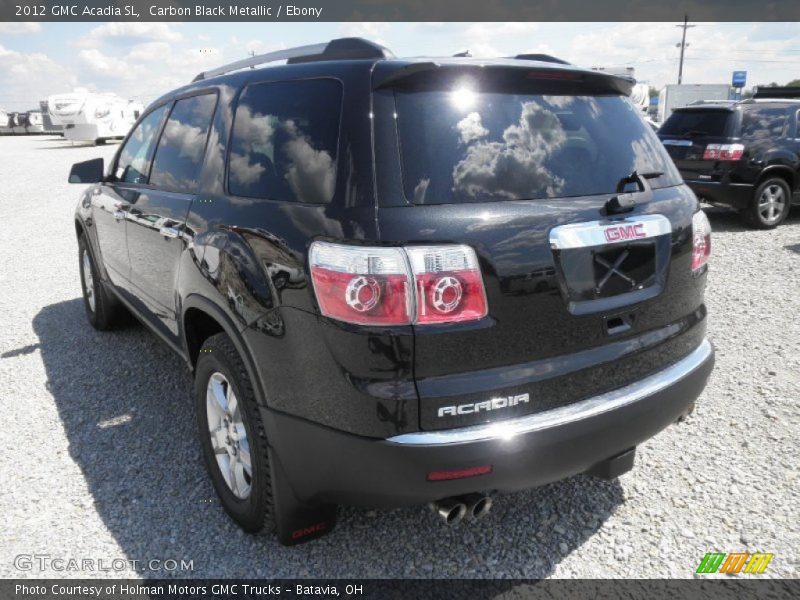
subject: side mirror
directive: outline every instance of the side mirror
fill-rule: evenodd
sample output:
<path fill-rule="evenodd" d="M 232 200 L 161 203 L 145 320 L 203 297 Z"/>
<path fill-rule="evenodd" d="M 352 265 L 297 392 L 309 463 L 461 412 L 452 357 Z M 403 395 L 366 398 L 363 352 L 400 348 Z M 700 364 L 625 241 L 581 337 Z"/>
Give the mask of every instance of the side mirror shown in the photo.
<path fill-rule="evenodd" d="M 97 183 L 103 181 L 104 177 L 104 160 L 100 158 L 90 160 L 74 164 L 71 169 L 68 180 L 69 183 L 75 183 L 84 184 Z"/>

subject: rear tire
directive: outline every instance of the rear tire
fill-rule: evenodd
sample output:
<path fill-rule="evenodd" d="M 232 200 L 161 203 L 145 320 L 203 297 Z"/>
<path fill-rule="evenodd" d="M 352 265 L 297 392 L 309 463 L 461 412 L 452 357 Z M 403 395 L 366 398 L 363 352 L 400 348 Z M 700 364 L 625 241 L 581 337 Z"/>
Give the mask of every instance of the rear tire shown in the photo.
<path fill-rule="evenodd" d="M 274 530 L 272 481 L 266 433 L 253 387 L 241 357 L 226 334 L 222 333 L 208 337 L 200 351 L 195 374 L 195 393 L 197 416 L 204 460 L 215 489 L 224 509 L 241 528 L 250 533 Z"/>
<path fill-rule="evenodd" d="M 79 253 L 79 266 L 85 311 L 88 319 L 93 328 L 102 331 L 110 330 L 119 325 L 125 320 L 125 309 L 107 288 L 99 275 L 94 258 L 83 233 L 78 239 Z"/>
<path fill-rule="evenodd" d="M 773 177 L 765 180 L 757 187 L 750 205 L 742 213 L 745 221 L 749 226 L 760 229 L 770 229 L 774 228 L 785 220 L 790 210 L 791 191 L 787 182 L 779 177 Z"/>

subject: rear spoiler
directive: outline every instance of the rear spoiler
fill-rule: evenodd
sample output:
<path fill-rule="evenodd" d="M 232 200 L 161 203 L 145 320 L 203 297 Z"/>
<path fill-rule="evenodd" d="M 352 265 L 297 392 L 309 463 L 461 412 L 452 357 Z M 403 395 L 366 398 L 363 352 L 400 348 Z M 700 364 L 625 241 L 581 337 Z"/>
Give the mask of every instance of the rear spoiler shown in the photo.
<path fill-rule="evenodd" d="M 457 77 L 462 74 L 470 74 L 485 78 L 491 74 L 517 75 L 525 82 L 540 80 L 544 86 L 573 85 L 595 93 L 607 93 L 629 95 L 636 81 L 628 77 L 580 69 L 572 69 L 543 65 L 525 64 L 524 59 L 518 64 L 498 64 L 494 65 L 441 63 L 434 61 L 416 62 L 398 68 L 381 76 L 380 70 L 376 70 L 376 77 L 373 83 L 373 89 L 377 90 L 396 87 L 407 87 L 430 82 L 439 77 Z"/>

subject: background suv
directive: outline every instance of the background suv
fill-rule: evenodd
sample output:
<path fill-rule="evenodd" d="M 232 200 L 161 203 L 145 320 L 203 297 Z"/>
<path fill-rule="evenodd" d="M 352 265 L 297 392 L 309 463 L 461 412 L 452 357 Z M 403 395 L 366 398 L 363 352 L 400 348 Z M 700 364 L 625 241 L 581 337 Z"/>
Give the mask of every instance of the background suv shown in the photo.
<path fill-rule="evenodd" d="M 702 200 L 738 209 L 748 225 L 760 228 L 772 228 L 784 221 L 792 204 L 800 204 L 800 100 L 780 99 L 764 99 L 729 103 L 693 105 L 675 110 L 659 130 L 659 135 L 686 182 Z"/>
<path fill-rule="evenodd" d="M 480 516 L 491 508 L 491 493 L 521 490 L 585 471 L 609 479 L 631 468 L 636 446 L 691 410 L 713 367 L 713 348 L 705 338 L 704 296 L 711 227 L 659 141 L 627 98 L 634 81 L 549 60 L 396 59 L 383 47 L 355 38 L 258 56 L 198 76 L 192 84 L 163 96 L 145 111 L 105 172 L 101 159 L 74 165 L 69 181 L 92 184 L 80 198 L 75 217 L 86 312 L 92 326 L 104 330 L 117 323 L 123 307 L 135 314 L 183 358 L 194 373 L 199 432 L 206 464 L 224 508 L 246 531 L 276 530 L 281 543 L 297 543 L 331 531 L 337 503 L 393 507 L 430 501 L 446 523 Z M 283 59 L 288 64 L 258 69 L 246 67 Z"/>

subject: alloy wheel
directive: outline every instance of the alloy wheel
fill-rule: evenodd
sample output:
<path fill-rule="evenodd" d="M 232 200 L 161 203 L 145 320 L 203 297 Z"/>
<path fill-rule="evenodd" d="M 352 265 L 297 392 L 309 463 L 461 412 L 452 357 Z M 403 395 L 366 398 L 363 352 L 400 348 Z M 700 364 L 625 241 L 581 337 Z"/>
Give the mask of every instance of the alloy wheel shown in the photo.
<path fill-rule="evenodd" d="M 82 266 L 84 286 L 84 292 L 91 312 L 94 313 L 96 305 L 94 285 L 92 270 L 91 259 L 88 252 L 84 251 L 82 259 Z"/>
<path fill-rule="evenodd" d="M 207 416 L 210 440 L 221 475 L 231 492 L 239 499 L 247 499 L 251 493 L 253 472 L 249 445 L 240 407 L 233 388 L 226 377 L 221 372 L 214 372 L 209 379 L 207 390 Z"/>
<path fill-rule="evenodd" d="M 759 197 L 758 204 L 758 211 L 764 223 L 770 225 L 778 221 L 783 213 L 785 208 L 786 199 L 782 187 L 776 184 L 768 186 L 764 189 Z"/>

